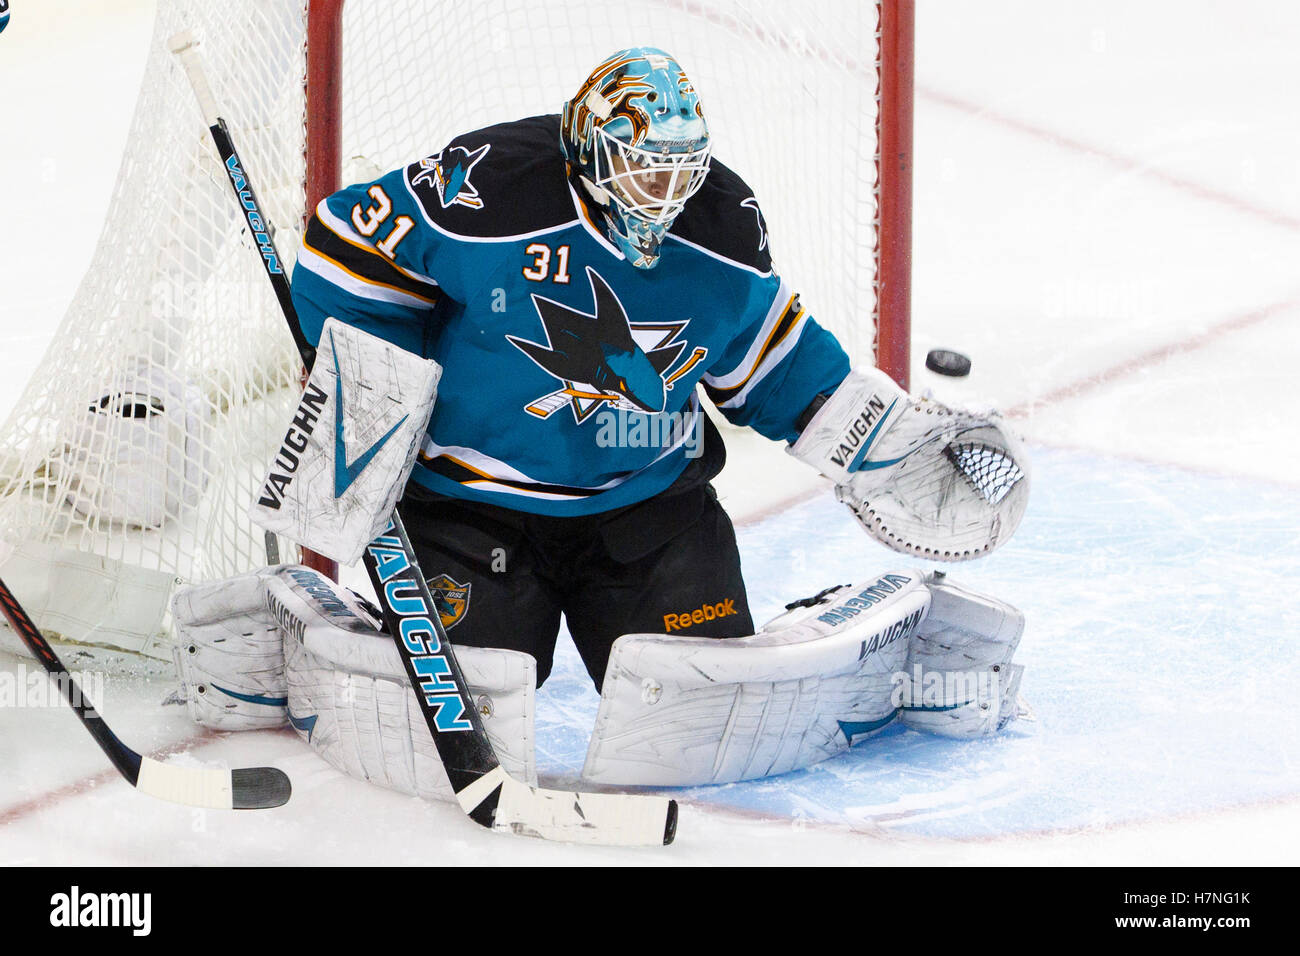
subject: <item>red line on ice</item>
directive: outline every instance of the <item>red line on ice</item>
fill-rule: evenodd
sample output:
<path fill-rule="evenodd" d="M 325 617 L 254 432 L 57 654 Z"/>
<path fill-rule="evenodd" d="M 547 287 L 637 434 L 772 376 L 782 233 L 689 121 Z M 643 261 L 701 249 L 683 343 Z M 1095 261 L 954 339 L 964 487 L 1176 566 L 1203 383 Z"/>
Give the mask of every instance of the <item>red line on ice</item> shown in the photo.
<path fill-rule="evenodd" d="M 1224 206 L 1277 226 L 1300 231 L 1300 219 L 1271 208 L 1259 205 L 1245 198 L 1216 190 L 1197 182 L 1164 171 L 1147 163 L 1005 114 L 999 113 L 978 104 L 944 92 L 918 86 L 917 96 L 975 116 L 982 120 L 1102 161 L 1125 172 L 1138 173 L 1201 199 Z"/>
<path fill-rule="evenodd" d="M 61 787 L 37 795 L 19 803 L 0 810 L 0 827 L 4 826 L 49 809 L 54 805 L 89 792 L 108 782 L 122 779 L 120 774 L 113 768 L 80 779 Z M 155 759 L 162 760 L 177 753 L 186 752 L 217 740 L 224 736 L 212 731 L 203 731 L 168 745 L 148 755 Z"/>
<path fill-rule="evenodd" d="M 1221 337 L 1246 329 L 1290 309 L 1300 308 L 1300 300 L 1292 299 L 1269 305 L 1224 319 L 1198 334 L 1188 336 L 1177 342 L 1153 348 L 1095 374 L 1055 388 L 1041 395 L 1010 407 L 1003 413 L 1009 418 L 1023 418 L 1033 410 L 1077 397 L 1104 387 L 1123 377 L 1145 369 L 1174 356 L 1194 351 Z"/>

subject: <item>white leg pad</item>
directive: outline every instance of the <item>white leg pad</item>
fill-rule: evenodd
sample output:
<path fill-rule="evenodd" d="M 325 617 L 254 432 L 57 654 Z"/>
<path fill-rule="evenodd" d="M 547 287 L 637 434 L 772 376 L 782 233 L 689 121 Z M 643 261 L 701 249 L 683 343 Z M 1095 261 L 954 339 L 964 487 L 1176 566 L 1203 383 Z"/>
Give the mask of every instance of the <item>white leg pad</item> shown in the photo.
<path fill-rule="evenodd" d="M 286 687 L 282 633 L 263 599 L 263 587 L 277 569 L 267 568 L 230 579 L 182 588 L 174 597 L 172 608 L 177 639 L 172 651 L 180 682 L 180 696 L 185 700 L 191 719 L 203 726 L 228 731 L 283 727 L 286 720 Z"/>
<path fill-rule="evenodd" d="M 289 722 L 320 756 L 344 773 L 385 787 L 431 799 L 450 800 L 455 798 L 393 640 L 356 614 L 355 602 L 347 591 L 303 568 L 289 568 L 267 583 L 266 600 L 286 629 L 285 650 Z M 465 647 L 454 651 L 501 766 L 518 779 L 535 784 L 534 731 L 535 662 L 531 656 L 514 651 Z M 336 601 L 322 600 L 325 588 L 334 589 Z"/>
<path fill-rule="evenodd" d="M 179 638 L 175 653 L 182 693 L 195 722 L 224 731 L 281 727 L 287 720 L 319 755 L 336 768 L 359 779 L 431 799 L 455 799 L 392 638 L 377 629 L 377 622 L 355 594 L 306 567 L 285 564 L 179 591 L 172 605 Z M 534 728 L 535 662 L 531 656 L 514 651 L 463 647 L 454 650 L 490 740 L 504 768 L 517 779 L 535 785 Z"/>
<path fill-rule="evenodd" d="M 803 768 L 841 752 L 895 720 L 897 709 L 891 698 L 896 676 L 905 663 L 910 636 L 924 618 L 931 597 L 919 573 L 899 572 L 821 594 L 812 606 L 794 607 L 751 636 L 724 640 L 646 634 L 624 635 L 615 644 L 605 678 L 601 702 L 584 770 L 584 778 L 606 784 L 691 785 L 753 779 Z"/>
<path fill-rule="evenodd" d="M 1025 711 L 1017 693 L 1024 668 L 1011 662 L 1024 628 L 1024 615 L 1010 604 L 949 584 L 940 573 L 928 578 L 932 600 L 930 612 L 910 641 L 905 680 L 897 690 L 903 721 L 908 727 L 950 737 L 969 738 L 994 734 Z"/>

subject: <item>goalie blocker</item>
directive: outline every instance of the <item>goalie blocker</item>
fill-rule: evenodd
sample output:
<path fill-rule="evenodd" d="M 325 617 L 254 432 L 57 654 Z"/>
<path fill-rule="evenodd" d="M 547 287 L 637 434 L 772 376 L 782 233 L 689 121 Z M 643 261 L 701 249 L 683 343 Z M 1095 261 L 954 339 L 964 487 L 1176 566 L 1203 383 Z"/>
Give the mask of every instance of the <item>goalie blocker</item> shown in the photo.
<path fill-rule="evenodd" d="M 330 318 L 325 322 L 315 362 L 298 407 L 249 514 L 257 525 L 348 566 L 356 563 L 369 543 L 384 531 L 411 470 L 434 405 L 441 368 L 378 337 Z"/>
<path fill-rule="evenodd" d="M 627 634 L 614 643 L 583 776 L 601 784 L 679 786 L 748 780 L 801 769 L 842 752 L 894 723 L 946 736 L 975 737 L 996 733 L 1023 712 L 1017 695 L 1022 668 L 1010 662 L 1023 630 L 1023 615 L 1003 602 L 962 589 L 938 575 L 890 571 L 860 585 L 834 587 L 794 604 L 754 635 L 726 640 L 658 634 Z M 327 762 L 350 776 L 430 799 L 455 799 L 395 648 L 358 596 L 309 569 L 290 564 L 181 590 L 173 606 L 179 640 L 175 654 L 184 697 L 196 722 L 221 730 L 279 727 L 287 722 Z M 457 653 L 492 744 L 508 772 L 535 785 L 533 700 L 536 674 L 532 657 L 515 651 L 462 647 Z"/>

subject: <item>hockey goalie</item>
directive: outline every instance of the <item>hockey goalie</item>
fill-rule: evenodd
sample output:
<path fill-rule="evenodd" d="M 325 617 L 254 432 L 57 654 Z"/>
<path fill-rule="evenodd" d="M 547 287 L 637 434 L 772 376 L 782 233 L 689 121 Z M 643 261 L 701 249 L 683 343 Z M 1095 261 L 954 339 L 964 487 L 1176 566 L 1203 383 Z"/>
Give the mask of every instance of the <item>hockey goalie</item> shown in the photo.
<path fill-rule="evenodd" d="M 325 198 L 308 224 L 293 276 L 293 298 L 304 334 L 320 349 L 312 377 L 255 509 L 259 522 L 346 563 L 357 559 L 396 502 L 478 712 L 507 772 L 533 781 L 533 694 L 549 675 L 562 616 L 601 699 L 583 775 L 602 784 L 682 785 L 747 780 L 810 766 L 894 724 L 961 738 L 994 734 L 1017 716 L 1020 667 L 1011 661 L 1025 621 L 1009 603 L 965 589 L 935 570 L 869 569 L 858 580 L 791 603 L 778 618 L 754 627 L 732 526 L 710 485 L 724 462 L 723 440 L 702 410 L 697 384 L 730 422 L 754 429 L 833 481 L 837 496 L 872 538 L 911 560 L 948 563 L 984 557 L 1011 537 L 1025 512 L 1030 482 L 1026 455 L 994 415 L 975 414 L 909 395 L 876 368 L 854 368 L 835 338 L 812 318 L 774 267 L 760 205 L 742 178 L 713 156 L 705 111 L 683 68 L 664 51 L 640 47 L 615 53 L 592 72 L 561 112 L 466 132 L 432 155 Z M 222 729 L 292 725 L 331 764 L 359 778 L 429 797 L 451 792 L 394 641 L 362 599 L 309 569 L 289 564 L 180 592 L 174 604 L 178 666 L 192 716 Z"/>

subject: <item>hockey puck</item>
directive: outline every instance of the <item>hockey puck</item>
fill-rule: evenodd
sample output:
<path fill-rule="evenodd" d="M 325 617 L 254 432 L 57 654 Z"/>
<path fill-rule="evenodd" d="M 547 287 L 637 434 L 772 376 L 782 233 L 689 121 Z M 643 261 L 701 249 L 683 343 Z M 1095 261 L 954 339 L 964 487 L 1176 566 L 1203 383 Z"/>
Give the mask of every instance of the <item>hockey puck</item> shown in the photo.
<path fill-rule="evenodd" d="M 955 351 L 936 349 L 928 352 L 925 365 L 928 369 L 942 375 L 953 377 L 962 377 L 968 375 L 971 370 L 971 360 L 966 356 Z"/>

